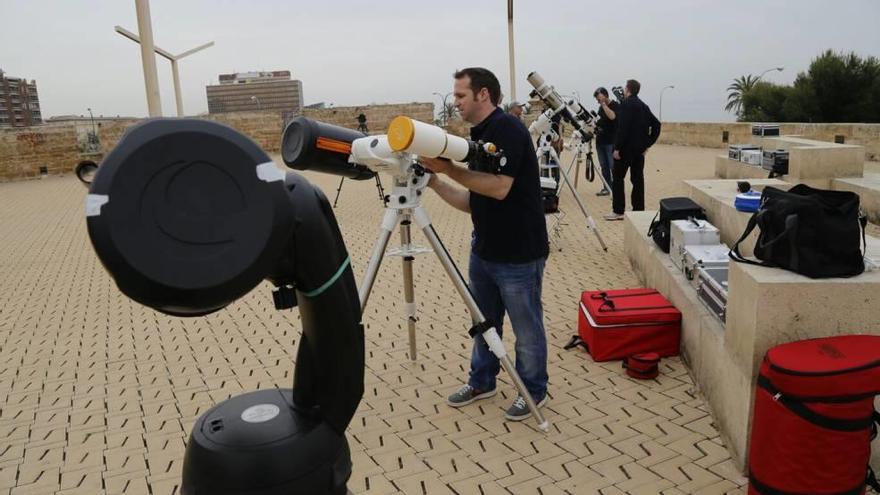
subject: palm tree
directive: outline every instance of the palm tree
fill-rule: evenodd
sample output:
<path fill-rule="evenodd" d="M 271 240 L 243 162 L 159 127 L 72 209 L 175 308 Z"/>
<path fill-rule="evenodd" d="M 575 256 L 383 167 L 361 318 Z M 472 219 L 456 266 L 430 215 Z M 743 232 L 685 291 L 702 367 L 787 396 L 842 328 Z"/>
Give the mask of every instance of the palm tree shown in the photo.
<path fill-rule="evenodd" d="M 735 78 L 733 83 L 727 88 L 728 94 L 727 103 L 724 108 L 727 111 L 734 111 L 738 116 L 742 108 L 742 102 L 744 94 L 751 90 L 760 78 L 750 74 L 736 78 Z"/>
<path fill-rule="evenodd" d="M 447 102 L 440 112 L 440 117 L 444 124 L 445 125 L 451 120 L 455 118 L 458 114 L 458 110 L 455 106 L 454 102 Z"/>

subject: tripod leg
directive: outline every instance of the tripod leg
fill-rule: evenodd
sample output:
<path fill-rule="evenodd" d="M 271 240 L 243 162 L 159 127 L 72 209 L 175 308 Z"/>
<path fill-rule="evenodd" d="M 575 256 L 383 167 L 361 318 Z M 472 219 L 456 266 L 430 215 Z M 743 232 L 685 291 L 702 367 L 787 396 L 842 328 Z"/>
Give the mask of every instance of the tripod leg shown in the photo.
<path fill-rule="evenodd" d="M 375 180 L 380 200 L 383 204 L 387 206 L 387 201 L 384 194 L 384 190 L 378 172 L 375 176 Z"/>
<path fill-rule="evenodd" d="M 489 326 L 462 276 L 433 227 L 427 212 L 421 205 L 414 209 L 414 218 L 417 224 L 422 230 L 442 265 L 468 308 L 477 327 L 485 329 L 482 334 L 490 350 L 499 360 L 502 366 L 513 382 L 519 394 L 525 401 L 540 429 L 548 431 L 549 423 L 538 408 L 507 354 L 503 344 L 495 328 Z"/>
<path fill-rule="evenodd" d="M 607 251 L 608 248 L 600 234 L 594 219 L 590 216 L 576 191 L 573 187 L 566 172 L 561 168 L 560 168 L 565 184 L 567 185 L 572 193 L 575 200 L 586 219 L 588 224 L 588 228 L 592 229 L 604 251 Z"/>
<path fill-rule="evenodd" d="M 414 300 L 413 271 L 413 256 L 405 255 L 402 258 L 405 309 L 407 321 L 409 340 L 409 357 L 414 362 L 417 358 L 415 324 L 417 320 L 416 313 L 416 306 Z M 401 244 L 402 248 L 405 249 L 411 244 L 410 229 L 411 221 L 408 214 L 403 214 L 400 224 Z"/>
<path fill-rule="evenodd" d="M 392 232 L 398 221 L 399 211 L 387 208 L 382 222 L 380 232 L 375 245 L 365 273 L 364 278 L 359 289 L 359 296 L 362 311 L 366 306 L 367 302 L 374 283 Z"/>
<path fill-rule="evenodd" d="M 605 178 L 602 172 L 600 166 L 600 170 L 596 170 L 595 174 L 599 176 L 602 182 L 605 189 L 610 192 L 612 190 L 610 185 Z M 592 150 L 587 155 L 587 166 L 591 168 L 595 169 L 595 162 L 592 156 Z M 613 163 L 610 165 L 613 166 Z"/>
<path fill-rule="evenodd" d="M 342 177 L 338 186 L 336 196 L 334 200 L 333 207 L 334 208 L 336 208 L 338 200 L 340 196 L 341 190 L 345 177 Z"/>

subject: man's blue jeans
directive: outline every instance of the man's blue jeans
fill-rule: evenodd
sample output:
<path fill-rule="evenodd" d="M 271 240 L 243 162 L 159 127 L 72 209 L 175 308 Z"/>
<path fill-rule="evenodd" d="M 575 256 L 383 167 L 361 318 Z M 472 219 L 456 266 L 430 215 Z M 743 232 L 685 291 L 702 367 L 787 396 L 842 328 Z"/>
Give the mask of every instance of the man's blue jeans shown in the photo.
<path fill-rule="evenodd" d="M 613 154 L 614 144 L 604 144 L 596 146 L 597 153 L 602 175 L 608 185 L 609 189 L 611 187 L 613 182 L 612 173 L 613 164 L 614 164 Z M 604 184 L 602 189 L 605 189 Z"/>
<path fill-rule="evenodd" d="M 515 339 L 515 367 L 535 402 L 543 400 L 547 391 L 547 345 L 541 300 L 543 274 L 546 257 L 522 264 L 496 263 L 484 260 L 472 252 L 470 258 L 469 270 L 470 288 L 481 311 L 501 337 L 505 310 L 509 316 Z M 496 386 L 496 376 L 500 369 L 500 361 L 489 349 L 481 334 L 474 337 L 469 383 L 473 388 L 483 391 L 493 390 Z"/>

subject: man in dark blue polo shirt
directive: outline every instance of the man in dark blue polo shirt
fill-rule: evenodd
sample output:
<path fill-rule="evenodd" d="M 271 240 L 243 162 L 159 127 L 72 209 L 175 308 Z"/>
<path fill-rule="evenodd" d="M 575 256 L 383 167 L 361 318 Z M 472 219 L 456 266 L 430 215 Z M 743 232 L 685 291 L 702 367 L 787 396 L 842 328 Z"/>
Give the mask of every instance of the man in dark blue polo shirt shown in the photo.
<path fill-rule="evenodd" d="M 494 143 L 502 150 L 507 159 L 503 167 L 471 160 L 467 168 L 442 159 L 421 159 L 424 165 L 436 173 L 429 185 L 449 204 L 462 211 L 470 213 L 474 227 L 469 269 L 470 288 L 480 309 L 501 335 L 504 313 L 508 315 L 515 335 L 516 369 L 536 404 L 540 407 L 547 403 L 547 346 L 541 299 L 543 273 L 548 251 L 548 240 L 541 197 L 537 157 L 527 129 L 522 122 L 498 108 L 501 97 L 499 82 L 492 72 L 482 68 L 467 68 L 455 73 L 454 95 L 456 107 L 464 120 L 472 124 L 471 139 Z M 468 383 L 448 398 L 449 406 L 460 407 L 496 394 L 496 376 L 500 369 L 499 360 L 490 351 L 482 336 L 476 336 L 474 342 Z M 530 413 L 523 398 L 518 396 L 506 413 L 506 418 L 517 421 L 529 417 Z M 462 189 L 439 178 L 443 173 L 466 189 Z"/>

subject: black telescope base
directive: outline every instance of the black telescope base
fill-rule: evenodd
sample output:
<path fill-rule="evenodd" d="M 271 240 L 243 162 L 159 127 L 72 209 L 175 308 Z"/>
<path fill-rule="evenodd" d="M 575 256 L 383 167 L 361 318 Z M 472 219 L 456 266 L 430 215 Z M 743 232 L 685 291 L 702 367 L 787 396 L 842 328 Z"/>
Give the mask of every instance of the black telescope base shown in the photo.
<path fill-rule="evenodd" d="M 297 410 L 293 403 L 291 389 L 272 389 L 252 392 L 229 399 L 215 406 L 200 417 L 194 427 L 187 445 L 183 466 L 181 495 L 294 495 L 299 494 L 322 495 L 346 495 L 346 484 L 351 474 L 352 467 L 348 442 L 326 423 Z"/>

